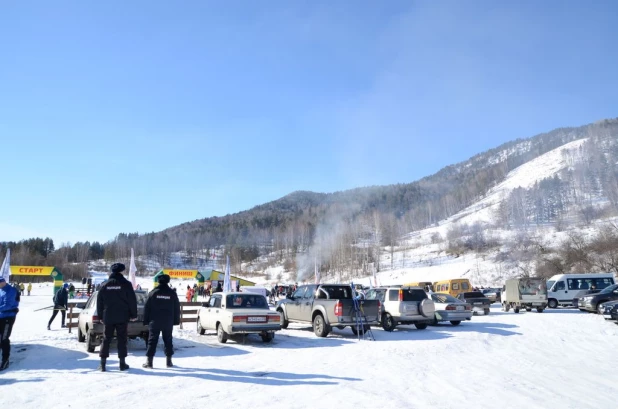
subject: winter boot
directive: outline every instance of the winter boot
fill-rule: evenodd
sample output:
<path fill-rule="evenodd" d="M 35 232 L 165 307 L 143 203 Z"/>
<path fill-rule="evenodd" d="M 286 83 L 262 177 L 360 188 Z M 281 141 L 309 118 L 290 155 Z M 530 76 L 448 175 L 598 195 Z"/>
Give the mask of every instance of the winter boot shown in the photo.
<path fill-rule="evenodd" d="M 47 328 L 47 330 L 51 330 L 50 325 L 48 325 Z"/>
<path fill-rule="evenodd" d="M 9 366 L 9 361 L 7 357 L 5 360 L 4 358 L 0 364 L 0 371 L 2 371 L 8 368 Z"/>
<path fill-rule="evenodd" d="M 171 354 L 170 356 L 167 356 L 166 361 L 166 365 L 168 368 L 173 367 L 172 358 Z"/>
<path fill-rule="evenodd" d="M 147 361 L 141 366 L 144 368 L 153 368 L 153 357 L 147 357 Z"/>
<path fill-rule="evenodd" d="M 120 358 L 120 360 L 119 367 L 120 371 L 125 371 L 129 369 L 130 368 L 128 364 L 126 364 L 125 359 L 126 358 Z"/>
<path fill-rule="evenodd" d="M 106 370 L 106 358 L 101 358 L 100 363 L 97 369 L 98 370 L 102 372 L 105 372 Z"/>

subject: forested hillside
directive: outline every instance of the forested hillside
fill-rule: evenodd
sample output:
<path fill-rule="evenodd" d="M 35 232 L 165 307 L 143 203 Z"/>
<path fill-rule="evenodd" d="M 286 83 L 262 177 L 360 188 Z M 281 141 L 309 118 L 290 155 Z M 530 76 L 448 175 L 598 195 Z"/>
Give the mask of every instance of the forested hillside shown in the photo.
<path fill-rule="evenodd" d="M 45 264 L 61 266 L 68 271 L 83 271 L 87 261 L 102 258 L 110 261 L 128 259 L 132 246 L 138 255 L 148 257 L 163 266 L 171 266 L 171 253 L 183 251 L 182 264 L 187 267 L 202 267 L 216 251 L 231 256 L 234 271 L 240 273 L 260 270 L 270 264 L 283 264 L 288 271 L 301 271 L 313 268 L 314 260 L 326 271 L 344 271 L 365 274 L 385 250 L 399 245 L 406 234 L 437 223 L 482 199 L 491 188 L 502 182 L 507 174 L 521 165 L 570 142 L 585 139 L 576 155 L 569 157 L 569 167 L 529 188 L 516 188 L 505 198 L 496 217 L 496 224 L 506 228 L 515 229 L 541 223 L 570 223 L 574 221 L 566 216 L 575 214 L 588 221 L 615 213 L 618 207 L 618 119 L 611 119 L 575 128 L 562 128 L 530 138 L 516 140 L 475 156 L 466 161 L 446 167 L 435 174 L 407 184 L 363 187 L 334 193 L 294 192 L 280 199 L 234 214 L 191 221 L 162 231 L 144 234 L 122 233 L 108 243 L 77 243 L 56 249 L 49 239 L 33 239 L 15 243 L 0 243 L 0 256 L 8 246 L 13 248 L 13 264 Z"/>

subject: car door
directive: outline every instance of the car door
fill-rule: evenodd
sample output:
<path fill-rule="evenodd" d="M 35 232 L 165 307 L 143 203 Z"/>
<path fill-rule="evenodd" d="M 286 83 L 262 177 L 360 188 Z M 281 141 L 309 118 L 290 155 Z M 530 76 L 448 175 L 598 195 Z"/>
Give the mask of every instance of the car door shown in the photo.
<path fill-rule="evenodd" d="M 301 302 L 303 302 L 303 296 L 307 289 L 307 286 L 300 286 L 292 295 L 292 299 L 288 300 L 286 304 L 286 311 L 288 319 L 298 320 L 302 318 L 301 313 Z"/>
<path fill-rule="evenodd" d="M 312 310 L 315 293 L 319 285 L 308 285 L 306 290 L 301 300 L 300 313 L 300 317 L 306 319 L 311 317 Z"/>
<path fill-rule="evenodd" d="M 216 329 L 217 316 L 220 314 L 221 304 L 222 298 L 220 294 L 216 294 L 211 297 L 207 311 L 207 319 L 205 324 L 207 325 L 206 329 L 210 329 L 212 330 Z"/>
<path fill-rule="evenodd" d="M 565 280 L 561 280 L 556 282 L 553 287 L 553 291 L 554 291 L 559 302 L 560 301 L 572 301 L 572 297 L 573 298 L 578 294 L 575 292 L 571 292 L 574 294 L 571 296 L 569 296 L 569 292 L 566 286 Z"/>

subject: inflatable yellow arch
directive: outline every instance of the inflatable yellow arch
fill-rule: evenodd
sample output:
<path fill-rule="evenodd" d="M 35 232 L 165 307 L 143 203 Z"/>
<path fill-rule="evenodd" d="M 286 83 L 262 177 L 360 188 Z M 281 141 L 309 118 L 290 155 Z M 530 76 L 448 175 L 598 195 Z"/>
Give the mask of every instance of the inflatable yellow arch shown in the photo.
<path fill-rule="evenodd" d="M 54 285 L 53 289 L 54 295 L 63 285 L 63 276 L 59 269 L 55 267 L 43 266 L 11 266 L 11 276 L 52 276 Z"/>

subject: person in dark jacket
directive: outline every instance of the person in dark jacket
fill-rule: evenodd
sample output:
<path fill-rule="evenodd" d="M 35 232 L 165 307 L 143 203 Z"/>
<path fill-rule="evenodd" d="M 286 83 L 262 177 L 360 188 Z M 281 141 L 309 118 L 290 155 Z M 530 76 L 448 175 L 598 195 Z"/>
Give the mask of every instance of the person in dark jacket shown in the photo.
<path fill-rule="evenodd" d="M 148 345 L 146 355 L 148 360 L 142 366 L 145 368 L 153 368 L 153 361 L 160 333 L 162 333 L 166 358 L 166 367 L 173 367 L 172 359 L 173 351 L 172 335 L 173 325 L 180 325 L 180 306 L 178 297 L 176 292 L 169 287 L 170 276 L 163 274 L 158 277 L 158 281 L 159 285 L 149 293 L 145 306 L 143 323 L 149 327 L 149 334 Z"/>
<path fill-rule="evenodd" d="M 4 278 L 0 276 L 0 345 L 2 354 L 0 364 L 0 371 L 7 369 L 9 367 L 10 347 L 10 337 L 17 313 L 19 312 L 19 308 L 20 294 L 18 289 L 8 284 Z"/>
<path fill-rule="evenodd" d="M 65 322 L 66 316 L 66 312 L 68 304 L 68 295 L 67 291 L 69 286 L 65 283 L 62 288 L 57 291 L 53 299 L 54 304 L 54 308 L 53 313 L 48 323 L 47 329 L 51 330 L 50 326 L 54 320 L 60 310 L 61 314 L 61 328 L 66 328 Z"/>
<path fill-rule="evenodd" d="M 100 363 L 98 370 L 106 372 L 106 361 L 109 356 L 109 348 L 115 330 L 117 336 L 118 346 L 119 368 L 122 372 L 130 368 L 125 361 L 127 354 L 127 330 L 129 320 L 137 320 L 137 299 L 131 283 L 121 274 L 125 269 L 124 263 L 116 263 L 111 266 L 111 273 L 108 280 L 101 284 L 97 297 L 97 314 L 104 324 L 104 336 L 100 351 Z"/>

